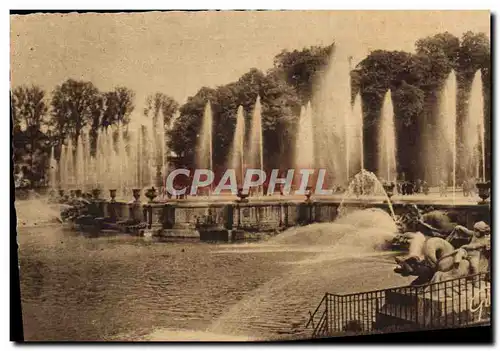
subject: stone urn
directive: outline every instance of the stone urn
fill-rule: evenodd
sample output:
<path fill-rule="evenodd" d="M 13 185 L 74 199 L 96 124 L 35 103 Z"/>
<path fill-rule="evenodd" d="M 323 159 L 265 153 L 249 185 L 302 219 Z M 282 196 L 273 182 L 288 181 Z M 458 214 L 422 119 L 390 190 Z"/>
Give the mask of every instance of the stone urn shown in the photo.
<path fill-rule="evenodd" d="M 109 189 L 110 196 L 111 200 L 109 201 L 113 202 L 117 201 L 115 200 L 117 191 L 117 189 Z"/>
<path fill-rule="evenodd" d="M 149 202 L 153 202 L 153 201 L 157 196 L 158 195 L 156 189 L 153 187 L 152 187 L 146 191 L 145 195 L 149 200 Z"/>
<path fill-rule="evenodd" d="M 483 204 L 487 202 L 485 201 L 489 198 L 490 194 L 490 183 L 489 181 L 487 182 L 480 182 L 476 183 L 476 186 L 478 190 L 478 196 L 483 200 L 478 203 Z"/>
<path fill-rule="evenodd" d="M 139 202 L 140 197 L 141 189 L 132 189 L 134 200 L 135 198 L 135 202 Z"/>
<path fill-rule="evenodd" d="M 97 198 L 98 200 L 101 192 L 102 191 L 98 188 L 95 188 L 91 190 L 93 198 L 97 200 Z"/>
<path fill-rule="evenodd" d="M 383 185 L 384 190 L 386 193 L 389 199 L 393 196 L 394 192 L 395 184 L 392 182 L 385 182 Z"/>
<path fill-rule="evenodd" d="M 237 196 L 238 196 L 240 202 L 245 202 L 249 200 L 247 199 L 249 195 L 247 191 L 247 193 L 243 193 L 243 188 L 238 188 Z"/>

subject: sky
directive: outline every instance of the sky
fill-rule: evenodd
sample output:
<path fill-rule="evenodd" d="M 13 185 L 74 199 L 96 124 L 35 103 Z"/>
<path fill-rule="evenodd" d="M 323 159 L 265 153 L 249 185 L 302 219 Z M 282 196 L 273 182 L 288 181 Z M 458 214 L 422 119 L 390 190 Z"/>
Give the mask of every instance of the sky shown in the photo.
<path fill-rule="evenodd" d="M 171 96 L 181 103 L 194 94 L 203 86 L 214 87 L 232 82 L 254 67 L 264 71 L 272 67 L 273 57 L 284 49 L 291 50 L 317 45 L 329 45 L 334 41 L 358 61 L 375 49 L 414 51 L 414 43 L 419 38 L 447 31 L 459 37 L 467 30 L 490 33 L 490 15 L 488 11 L 319 11 L 201 12 L 156 12 L 109 14 L 55 14 L 11 16 L 11 85 L 34 84 L 50 91 L 69 78 L 92 81 L 101 91 L 111 90 L 116 86 L 126 86 L 136 92 L 136 107 L 142 107 L 147 95 L 158 91 Z"/>

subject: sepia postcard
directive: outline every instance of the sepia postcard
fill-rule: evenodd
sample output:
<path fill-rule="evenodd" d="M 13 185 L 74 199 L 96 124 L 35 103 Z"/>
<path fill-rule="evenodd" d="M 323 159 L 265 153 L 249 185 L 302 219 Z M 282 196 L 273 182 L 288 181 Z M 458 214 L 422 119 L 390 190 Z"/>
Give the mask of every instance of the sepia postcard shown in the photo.
<path fill-rule="evenodd" d="M 10 85 L 13 200 L 17 222 L 12 226 L 11 243 L 18 255 L 11 268 L 18 275 L 23 341 L 268 341 L 357 338 L 399 332 L 478 328 L 491 328 L 491 217 L 492 131 L 490 11 L 359 11 L 182 11 L 29 13 L 10 15 Z M 449 342 L 460 340 L 460 331 Z"/>

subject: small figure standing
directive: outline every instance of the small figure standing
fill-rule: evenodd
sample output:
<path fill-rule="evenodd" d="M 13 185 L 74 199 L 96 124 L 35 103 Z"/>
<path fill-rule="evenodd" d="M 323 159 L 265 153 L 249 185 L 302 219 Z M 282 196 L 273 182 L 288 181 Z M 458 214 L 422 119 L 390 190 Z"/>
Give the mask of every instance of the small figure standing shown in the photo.
<path fill-rule="evenodd" d="M 425 195 L 428 195 L 429 193 L 429 187 L 428 183 L 424 180 L 422 182 L 422 190 Z"/>
<path fill-rule="evenodd" d="M 463 196 L 466 197 L 470 196 L 469 182 L 465 179 L 462 184 Z"/>
<path fill-rule="evenodd" d="M 447 193 L 447 185 L 445 180 L 441 180 L 440 185 L 440 195 L 441 197 L 445 197 L 447 196 L 446 191 Z"/>
<path fill-rule="evenodd" d="M 417 193 L 417 194 L 422 192 L 422 181 L 421 179 L 417 179 L 416 181 L 415 188 L 415 193 Z"/>

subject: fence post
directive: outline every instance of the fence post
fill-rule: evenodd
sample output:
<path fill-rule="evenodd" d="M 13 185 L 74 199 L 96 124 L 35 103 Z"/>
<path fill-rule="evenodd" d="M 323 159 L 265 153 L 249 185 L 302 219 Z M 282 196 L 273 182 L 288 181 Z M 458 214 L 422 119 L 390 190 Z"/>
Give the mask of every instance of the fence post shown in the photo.
<path fill-rule="evenodd" d="M 329 297 L 327 292 L 325 295 L 325 324 L 326 322 L 325 327 L 327 334 L 330 334 L 329 318 Z"/>

